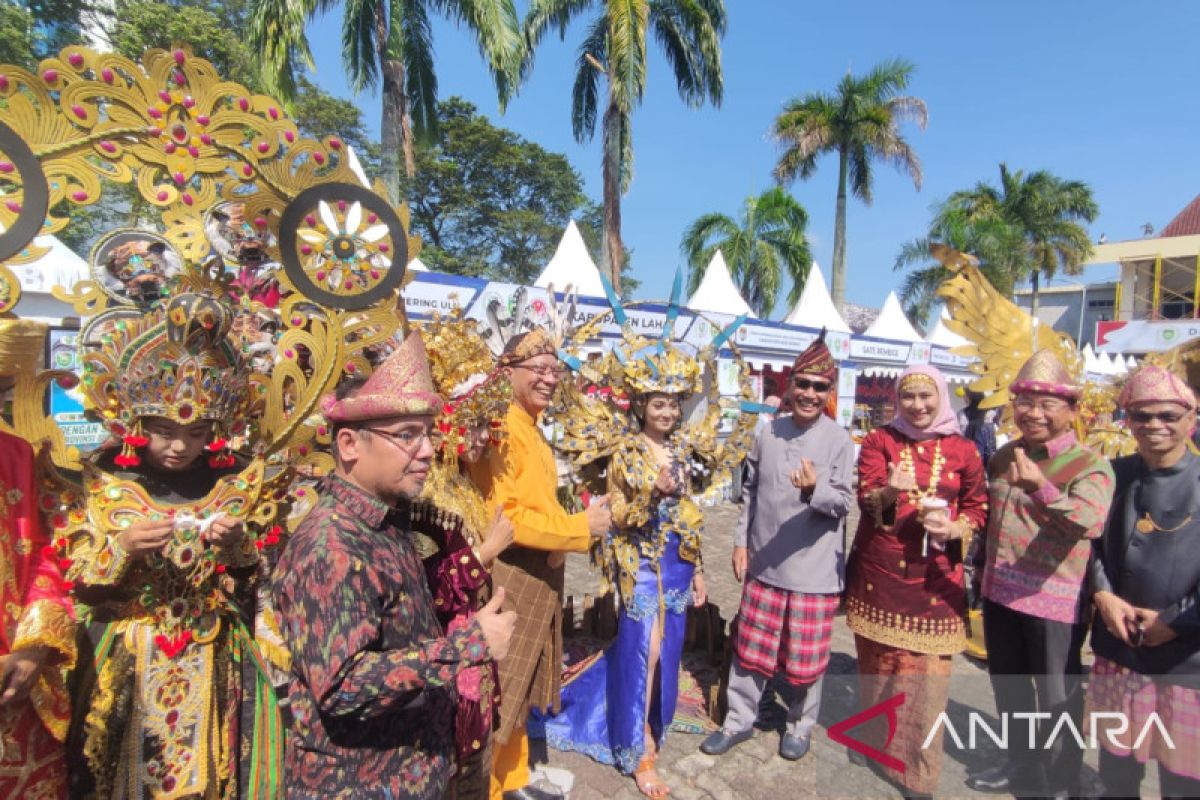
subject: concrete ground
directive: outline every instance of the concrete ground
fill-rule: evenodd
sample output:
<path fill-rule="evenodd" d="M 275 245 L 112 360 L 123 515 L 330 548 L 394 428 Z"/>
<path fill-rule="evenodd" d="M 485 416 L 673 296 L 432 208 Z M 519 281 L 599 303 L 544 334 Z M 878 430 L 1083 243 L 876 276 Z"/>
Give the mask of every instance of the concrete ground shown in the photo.
<path fill-rule="evenodd" d="M 719 758 L 699 753 L 700 735 L 670 733 L 659 759 L 659 773 L 673 789 L 671 797 L 681 800 L 746 798 L 819 797 L 889 798 L 903 795 L 867 767 L 850 764 L 845 747 L 829 739 L 825 728 L 855 713 L 856 664 L 853 637 L 841 616 L 835 624 L 833 654 L 824 687 L 822 710 L 809 755 L 795 763 L 779 758 L 777 750 L 786 708 L 767 691 L 755 736 Z M 632 779 L 576 753 L 547 750 L 542 742 L 533 742 L 534 786 L 548 797 L 593 800 L 604 798 L 631 800 L 640 797 Z M 729 503 L 708 510 L 704 547 L 705 571 L 711 602 L 717 603 L 725 620 L 733 618 L 742 589 L 729 567 L 733 532 L 740 507 Z M 983 665 L 963 657 L 956 657 L 948 712 L 965 738 L 967 712 L 976 710 L 994 720 L 995 708 Z M 995 749 L 962 750 L 947 739 L 938 797 L 979 797 L 963 784 L 968 770 L 996 763 L 1003 756 Z M 597 577 L 583 556 L 569 557 L 566 590 L 580 599 L 586 593 L 597 594 Z M 1088 772 L 1094 776 L 1095 753 L 1087 754 Z M 851 532 L 858 520 L 851 518 Z"/>

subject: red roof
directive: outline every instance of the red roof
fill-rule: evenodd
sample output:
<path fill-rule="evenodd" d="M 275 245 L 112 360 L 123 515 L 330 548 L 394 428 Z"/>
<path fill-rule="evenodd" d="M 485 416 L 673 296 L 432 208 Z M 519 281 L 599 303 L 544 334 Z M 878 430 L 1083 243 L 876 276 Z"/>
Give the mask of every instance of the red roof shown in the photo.
<path fill-rule="evenodd" d="M 1175 217 L 1168 225 L 1159 231 L 1157 235 L 1163 237 L 1183 236 L 1200 234 L 1200 194 L 1181 211 Z"/>

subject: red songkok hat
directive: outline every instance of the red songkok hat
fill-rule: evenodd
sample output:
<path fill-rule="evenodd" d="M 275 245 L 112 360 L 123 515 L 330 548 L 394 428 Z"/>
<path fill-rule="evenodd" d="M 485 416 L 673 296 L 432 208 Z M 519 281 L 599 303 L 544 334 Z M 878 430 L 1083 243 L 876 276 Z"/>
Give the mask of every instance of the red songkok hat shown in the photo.
<path fill-rule="evenodd" d="M 803 374 L 823 378 L 830 381 L 835 379 L 837 372 L 836 364 L 830 351 L 825 343 L 825 329 L 823 329 L 817 338 L 803 351 L 795 359 L 792 369 L 792 374 Z"/>

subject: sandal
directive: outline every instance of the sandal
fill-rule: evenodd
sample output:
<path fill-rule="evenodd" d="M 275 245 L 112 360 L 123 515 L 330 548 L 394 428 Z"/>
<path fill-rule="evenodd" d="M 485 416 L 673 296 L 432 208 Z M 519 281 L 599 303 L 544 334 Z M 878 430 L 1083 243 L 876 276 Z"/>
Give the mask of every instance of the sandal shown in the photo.
<path fill-rule="evenodd" d="M 667 797 L 671 792 L 670 787 L 659 778 L 655 769 L 656 756 L 646 756 L 639 764 L 633 776 L 638 789 L 644 797 L 658 799 Z"/>

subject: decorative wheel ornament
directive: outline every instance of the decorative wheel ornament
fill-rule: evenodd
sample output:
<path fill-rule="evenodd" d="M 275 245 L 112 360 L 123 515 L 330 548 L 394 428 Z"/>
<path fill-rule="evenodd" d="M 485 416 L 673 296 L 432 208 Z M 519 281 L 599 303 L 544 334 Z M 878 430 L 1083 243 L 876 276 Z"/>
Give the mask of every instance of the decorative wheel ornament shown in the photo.
<path fill-rule="evenodd" d="M 286 274 L 297 290 L 320 304 L 347 310 L 364 309 L 384 299 L 401 284 L 407 261 L 407 239 L 403 224 L 394 210 L 379 196 L 363 187 L 344 183 L 326 183 L 303 190 L 284 210 L 280 225 L 280 255 Z"/>
<path fill-rule="evenodd" d="M 0 121 L 0 207 L 0 255 L 0 263 L 18 255 L 41 230 L 49 207 L 49 190 L 43 169 L 34 153 L 13 128 Z"/>

